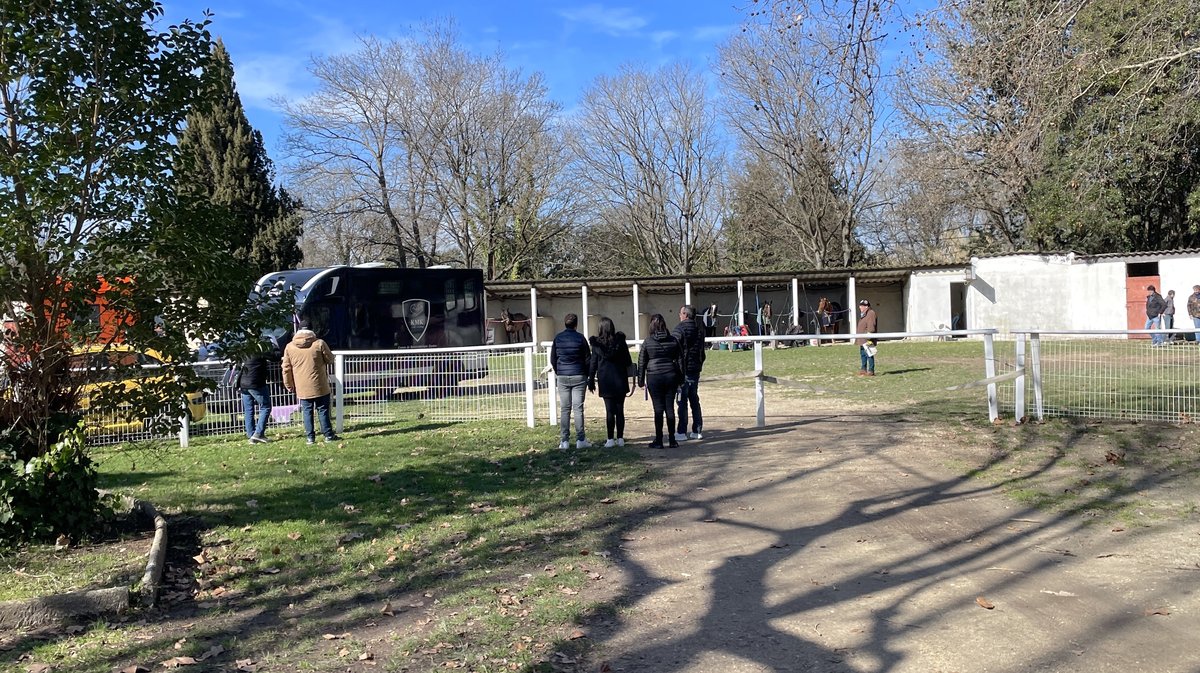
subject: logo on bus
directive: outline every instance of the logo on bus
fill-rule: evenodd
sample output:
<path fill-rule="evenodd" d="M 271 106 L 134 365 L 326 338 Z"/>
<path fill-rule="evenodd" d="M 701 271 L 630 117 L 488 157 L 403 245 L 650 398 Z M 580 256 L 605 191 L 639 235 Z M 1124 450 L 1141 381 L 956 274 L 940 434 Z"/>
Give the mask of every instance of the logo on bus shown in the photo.
<path fill-rule="evenodd" d="M 415 342 L 419 342 L 425 334 L 428 326 L 430 310 L 430 301 L 425 299 L 409 299 L 402 302 L 405 325 Z"/>

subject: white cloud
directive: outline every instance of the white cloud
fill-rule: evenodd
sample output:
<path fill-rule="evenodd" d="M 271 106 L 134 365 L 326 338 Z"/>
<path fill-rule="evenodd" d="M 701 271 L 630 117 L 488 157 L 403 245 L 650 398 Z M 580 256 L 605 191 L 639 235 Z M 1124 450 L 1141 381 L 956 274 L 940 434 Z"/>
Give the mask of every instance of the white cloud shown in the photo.
<path fill-rule="evenodd" d="M 586 25 L 597 31 L 613 36 L 621 36 L 636 35 L 648 24 L 648 20 L 627 7 L 606 7 L 602 4 L 592 3 L 572 9 L 562 10 L 559 14 L 568 21 Z"/>
<path fill-rule="evenodd" d="M 265 110 L 274 110 L 273 99 L 280 98 L 296 99 L 305 95 L 311 86 L 311 80 L 307 68 L 307 58 L 296 55 L 259 55 L 235 60 L 235 78 L 240 96 L 244 105 Z"/>

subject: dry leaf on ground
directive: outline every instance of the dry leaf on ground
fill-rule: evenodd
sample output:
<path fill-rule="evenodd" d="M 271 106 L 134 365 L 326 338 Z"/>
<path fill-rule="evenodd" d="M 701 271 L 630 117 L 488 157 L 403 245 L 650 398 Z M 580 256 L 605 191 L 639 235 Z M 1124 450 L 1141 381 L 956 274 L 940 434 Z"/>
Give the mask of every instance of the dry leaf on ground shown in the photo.
<path fill-rule="evenodd" d="M 994 609 L 995 605 L 983 597 L 976 597 L 975 602 L 981 607 L 989 610 Z"/>

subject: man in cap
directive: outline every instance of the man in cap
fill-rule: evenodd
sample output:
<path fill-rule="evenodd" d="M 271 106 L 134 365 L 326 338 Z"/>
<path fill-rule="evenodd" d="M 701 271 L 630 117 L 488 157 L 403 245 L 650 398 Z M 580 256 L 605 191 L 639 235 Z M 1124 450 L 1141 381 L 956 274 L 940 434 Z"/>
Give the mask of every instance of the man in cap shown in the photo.
<path fill-rule="evenodd" d="M 859 336 L 855 341 L 860 348 L 861 367 L 858 376 L 875 376 L 875 366 L 876 340 Z M 858 302 L 859 315 L 856 330 L 859 335 L 877 333 L 877 317 L 868 300 L 864 299 Z"/>

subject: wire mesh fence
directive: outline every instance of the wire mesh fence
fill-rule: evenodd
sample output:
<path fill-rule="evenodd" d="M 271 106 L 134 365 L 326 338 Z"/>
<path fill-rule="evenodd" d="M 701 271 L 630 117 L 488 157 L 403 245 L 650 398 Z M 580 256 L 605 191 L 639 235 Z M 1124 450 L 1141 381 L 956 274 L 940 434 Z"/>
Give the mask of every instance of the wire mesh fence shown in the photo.
<path fill-rule="evenodd" d="M 1049 416 L 1189 423 L 1200 418 L 1200 352 L 1190 330 L 1158 331 L 1164 338 L 1161 346 L 1143 337 L 1154 332 L 1144 330 L 1121 331 L 1019 332 L 1018 351 L 1024 351 L 1025 375 L 1022 385 L 1025 409 L 1036 418 Z M 1023 413 L 1019 406 L 1014 413 Z"/>
<path fill-rule="evenodd" d="M 535 414 L 532 404 L 537 390 L 546 386 L 536 375 L 545 356 L 536 357 L 529 343 L 462 349 L 423 349 L 419 352 L 398 351 L 336 354 L 343 371 L 337 377 L 344 382 L 340 412 L 343 423 L 349 426 L 362 421 L 388 421 L 403 418 L 425 418 L 436 421 L 449 422 L 476 420 L 530 420 Z"/>
<path fill-rule="evenodd" d="M 1161 347 L 1136 337 L 1145 330 L 1102 332 L 1017 332 L 1005 337 L 992 330 L 878 334 L 878 379 L 856 378 L 860 355 L 849 335 L 805 335 L 710 338 L 701 388 L 727 391 L 728 413 L 763 421 L 767 413 L 793 415 L 811 403 L 922 408 L 945 413 L 987 413 L 992 420 L 1003 414 L 1188 422 L 1200 417 L 1200 349 L 1183 329 Z M 334 411 L 342 428 L 353 430 L 369 424 L 421 418 L 441 422 L 499 419 L 556 424 L 558 420 L 555 380 L 548 366 L 548 347 L 535 350 L 532 343 L 468 348 L 336 353 L 337 362 L 330 374 L 334 390 Z M 194 365 L 209 387 L 193 403 L 193 418 L 183 436 L 245 433 L 241 394 L 224 380 L 229 363 L 205 362 Z M 89 442 L 95 444 L 151 439 L 142 422 L 88 412 Z M 276 367 L 271 376 L 272 412 L 268 430 L 300 424 L 298 400 L 282 388 Z M 639 344 L 630 343 L 636 361 Z"/>

